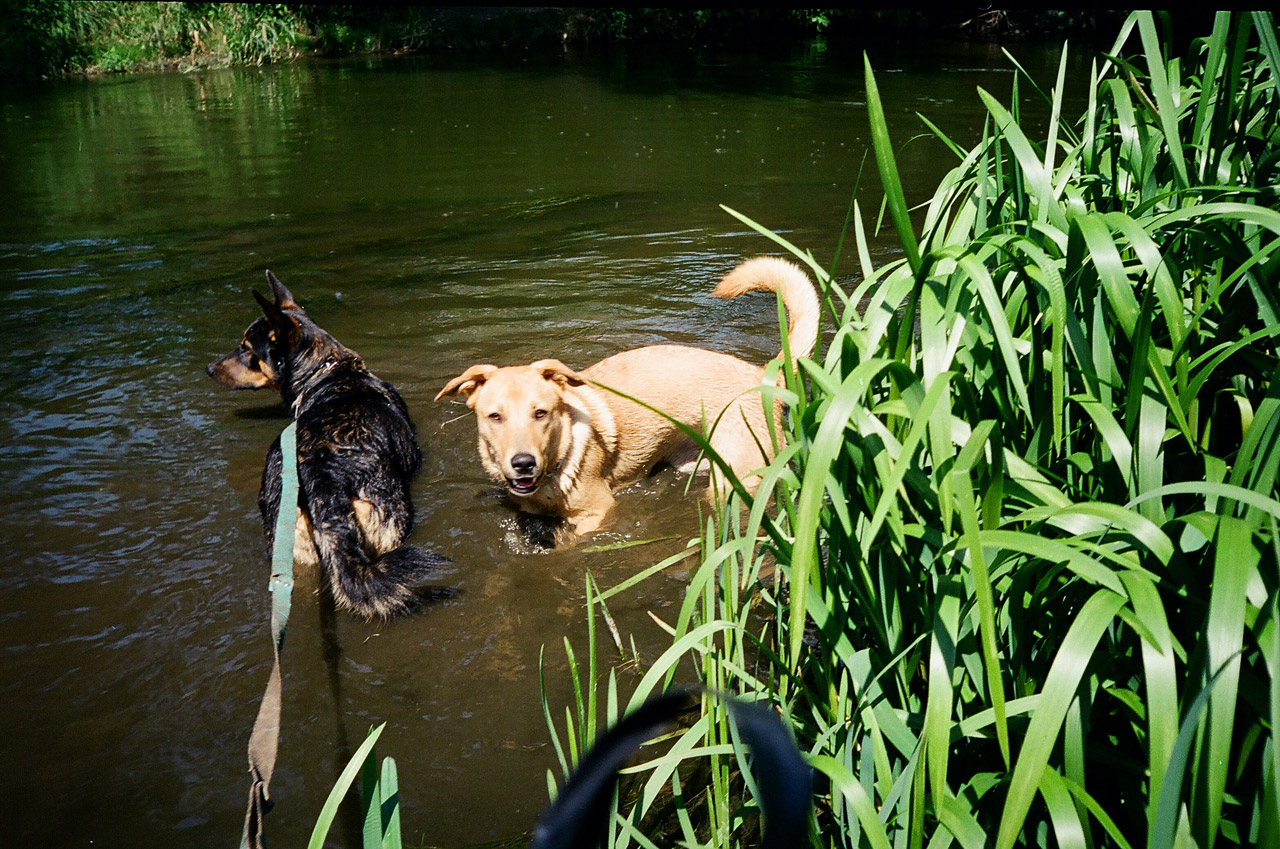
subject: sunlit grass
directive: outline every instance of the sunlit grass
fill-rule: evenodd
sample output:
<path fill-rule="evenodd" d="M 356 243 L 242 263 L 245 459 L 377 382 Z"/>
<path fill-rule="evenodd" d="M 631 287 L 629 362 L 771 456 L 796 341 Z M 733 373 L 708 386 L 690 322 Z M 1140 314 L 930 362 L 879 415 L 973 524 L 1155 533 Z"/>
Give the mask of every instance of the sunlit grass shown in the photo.
<path fill-rule="evenodd" d="M 628 699 L 632 707 L 680 675 L 778 707 L 818 772 L 816 847 L 1280 845 L 1280 752 L 1273 731 L 1280 719 L 1277 541 L 1280 405 L 1275 336 L 1280 330 L 1278 75 L 1280 56 L 1272 15 L 1222 12 L 1185 60 L 1165 55 L 1152 14 L 1130 16 L 1109 55 L 1093 65 L 1088 110 L 1078 122 L 1063 115 L 1063 73 L 1045 88 L 1020 75 L 1007 99 L 979 90 L 988 118 L 981 142 L 966 151 L 935 130 L 958 163 L 920 210 L 907 209 L 871 67 L 866 68 L 868 108 L 889 221 L 903 244 L 904 258 L 878 266 L 867 249 L 869 220 L 858 202 L 846 237 L 860 282 L 849 292 L 803 251 L 840 318 L 822 359 L 786 365 L 791 434 L 753 502 L 708 522 L 669 650 L 652 662 Z M 610 825 L 609 847 L 646 846 L 655 800 L 674 793 L 678 834 L 689 846 L 736 846 L 755 812 L 736 765 L 744 754 L 722 709 L 707 701 L 701 717 L 640 766 Z M 546 713 L 565 771 L 596 732 L 595 640 L 586 675 L 575 679 L 576 705 L 562 718 Z M 1048 106 L 1049 126 L 1027 126 L 1017 105 L 1028 90 Z M 605 681 L 605 722 L 626 710 L 613 672 Z M 706 777 L 697 787 L 681 785 L 683 770 L 699 762 Z"/>

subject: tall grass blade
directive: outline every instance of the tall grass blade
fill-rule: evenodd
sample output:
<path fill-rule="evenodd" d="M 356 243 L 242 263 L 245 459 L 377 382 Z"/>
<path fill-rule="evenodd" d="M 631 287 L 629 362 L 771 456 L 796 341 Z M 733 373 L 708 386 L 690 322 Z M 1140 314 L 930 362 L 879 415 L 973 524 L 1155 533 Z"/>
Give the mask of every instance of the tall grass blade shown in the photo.
<path fill-rule="evenodd" d="M 1015 844 L 1048 763 L 1051 751 L 1062 727 L 1062 722 L 1098 641 L 1124 602 L 1124 597 L 1106 590 L 1098 590 L 1086 603 L 1075 618 L 1057 653 L 1041 693 L 1041 701 L 1031 721 L 1013 773 L 996 840 L 996 849 L 1008 849 Z"/>
<path fill-rule="evenodd" d="M 331 790 L 323 805 L 308 843 L 308 849 L 322 849 L 324 843 L 342 800 L 356 777 L 361 771 L 367 757 L 374 748 L 376 742 L 386 725 L 385 722 L 370 731 L 367 737 L 354 753 Z"/>
<path fill-rule="evenodd" d="M 1238 691 L 1247 587 L 1259 558 L 1253 543 L 1251 529 L 1243 520 L 1222 516 L 1219 520 L 1213 580 L 1205 631 L 1207 669 L 1218 679 L 1208 705 L 1206 736 L 1200 770 L 1192 789 L 1193 809 L 1196 815 L 1193 833 L 1202 845 L 1212 845 L 1217 838 L 1227 779 L 1228 766 L 1238 703 Z"/>
<path fill-rule="evenodd" d="M 829 779 L 834 790 L 838 790 L 854 811 L 872 849 L 891 849 L 891 844 L 883 823 L 879 819 L 873 802 L 858 780 L 846 766 L 830 756 L 820 755 L 810 758 L 810 764 Z"/>
<path fill-rule="evenodd" d="M 380 843 L 381 849 L 401 849 L 402 845 L 401 820 L 399 798 L 398 777 L 395 761 L 388 756 L 383 761 L 380 783 L 381 792 L 380 803 L 383 832 L 382 839 Z"/>
<path fill-rule="evenodd" d="M 1155 821 L 1151 830 L 1147 845 L 1149 849 L 1158 849 L 1179 844 L 1179 830 L 1187 826 L 1188 822 L 1179 809 L 1182 783 L 1188 762 L 1193 753 L 1192 747 L 1197 735 L 1197 728 L 1215 687 L 1222 677 L 1225 668 L 1220 668 L 1208 680 L 1184 715 L 1178 736 L 1175 741 L 1168 767 L 1162 780 Z M 1182 845 L 1190 845 L 1184 840 Z"/>
<path fill-rule="evenodd" d="M 1155 28 L 1154 15 L 1149 11 L 1139 11 L 1137 15 L 1140 34 L 1144 49 L 1154 99 L 1159 111 L 1159 117 L 1171 163 L 1178 181 L 1178 188 L 1186 188 L 1190 183 L 1178 126 L 1179 110 L 1173 99 L 1172 86 L 1178 81 L 1170 79 Z"/>
<path fill-rule="evenodd" d="M 1280 41 L 1277 37 L 1277 30 L 1272 12 L 1259 10 L 1251 13 L 1256 31 L 1259 37 L 1262 51 L 1268 62 L 1273 80 L 1280 80 Z"/>
<path fill-rule="evenodd" d="M 915 274 L 920 272 L 921 260 L 913 227 L 910 218 L 888 130 L 885 114 L 869 58 L 864 53 L 864 79 L 866 91 L 868 114 L 874 150 L 891 219 L 901 243 L 908 263 Z"/>

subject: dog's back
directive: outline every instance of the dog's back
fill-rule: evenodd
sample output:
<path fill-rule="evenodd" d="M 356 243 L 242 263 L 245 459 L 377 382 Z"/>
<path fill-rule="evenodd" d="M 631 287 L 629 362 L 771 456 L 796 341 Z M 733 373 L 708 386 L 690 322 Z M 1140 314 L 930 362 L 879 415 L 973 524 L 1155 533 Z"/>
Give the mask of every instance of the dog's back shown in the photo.
<path fill-rule="evenodd" d="M 712 443 L 739 474 L 772 458 L 772 441 L 781 438 L 780 424 L 781 406 L 774 404 L 773 438 L 769 434 L 761 398 L 750 390 L 761 385 L 765 368 L 722 353 L 689 346 L 660 345 L 620 352 L 585 369 L 580 373 L 594 384 L 618 389 L 697 431 L 717 434 Z M 741 264 L 723 278 L 712 293 L 727 299 L 754 291 L 780 292 L 789 319 L 788 348 L 792 358 L 809 357 L 818 337 L 819 301 L 808 276 L 792 262 L 774 257 L 756 257 Z M 655 412 L 606 392 L 617 426 L 620 457 L 611 471 L 615 483 L 622 483 L 647 474 L 656 458 L 689 471 L 700 452 L 694 442 Z"/>
<path fill-rule="evenodd" d="M 617 389 L 697 431 L 709 431 L 722 412 L 742 396 L 745 390 L 760 383 L 764 368 L 721 353 L 689 346 L 661 345 L 620 352 L 581 371 L 582 376 L 600 388 L 615 420 L 618 453 L 608 473 L 615 485 L 646 476 L 658 459 L 689 472 L 699 453 L 695 443 L 657 412 L 613 394 L 608 388 Z M 762 408 L 757 395 L 753 403 L 742 408 L 757 431 L 764 432 Z"/>
<path fill-rule="evenodd" d="M 305 501 L 317 557 L 338 604 L 366 618 L 386 618 L 410 609 L 416 602 L 414 587 L 448 561 L 430 551 L 402 542 L 414 526 L 409 484 L 421 461 L 406 406 L 396 390 L 366 370 L 358 360 L 338 364 L 310 391 L 300 397 L 296 410 L 300 501 Z M 274 520 L 275 510 L 264 509 L 264 524 Z"/>

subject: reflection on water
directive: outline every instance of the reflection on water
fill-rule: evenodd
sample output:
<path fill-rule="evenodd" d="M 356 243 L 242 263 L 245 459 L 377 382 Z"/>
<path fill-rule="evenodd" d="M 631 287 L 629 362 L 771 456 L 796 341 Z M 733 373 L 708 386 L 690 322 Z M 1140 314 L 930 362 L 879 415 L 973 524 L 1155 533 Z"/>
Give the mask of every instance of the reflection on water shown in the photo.
<path fill-rule="evenodd" d="M 248 785 L 244 748 L 270 664 L 265 559 L 254 500 L 265 449 L 288 419 L 275 397 L 221 390 L 203 375 L 203 364 L 233 347 L 257 309 L 248 292 L 271 267 L 322 324 L 401 390 L 416 421 L 426 460 L 414 487 L 418 540 L 452 556 L 438 602 L 413 617 L 376 625 L 330 615 L 302 576 L 285 651 L 284 724 L 268 828 L 276 845 L 301 845 L 345 757 L 372 724 L 390 723 L 379 748 L 399 764 L 408 837 L 454 847 L 527 830 L 546 799 L 545 771 L 554 765 L 538 699 L 539 647 L 545 645 L 552 704 L 569 703 L 562 636 L 582 654 L 584 573 L 608 587 L 680 549 L 698 531 L 697 502 L 670 471 L 623 493 L 615 522 L 592 542 L 661 540 L 607 551 L 532 552 L 521 543 L 513 513 L 482 473 L 466 406 L 431 402 L 445 381 L 475 362 L 513 363 L 553 355 L 579 368 L 626 347 L 661 342 L 701 344 L 761 362 L 777 350 L 775 306 L 766 298 L 719 302 L 708 291 L 741 258 L 775 248 L 717 208 L 727 203 L 829 261 L 854 187 L 879 203 L 865 132 L 859 53 L 831 48 L 772 58 L 699 58 L 580 66 L 445 69 L 412 58 L 103 79 L 0 92 L 0 155 L 7 191 L 0 213 L 0 424 L 4 558 L 0 560 L 0 693 L 4 699 L 0 829 L 25 846 L 227 846 L 237 835 Z M 990 47 L 888 48 L 873 57 L 898 143 L 921 131 L 917 108 L 965 144 L 981 130 L 975 85 L 1007 97 L 1011 75 Z M 650 658 L 665 640 L 648 615 L 674 620 L 684 574 L 675 570 L 611 601 L 611 613 Z M 951 162 L 941 144 L 914 140 L 898 153 L 911 194 L 926 192 Z M 1019 57 L 1045 80 L 1054 57 L 1033 51 Z"/>

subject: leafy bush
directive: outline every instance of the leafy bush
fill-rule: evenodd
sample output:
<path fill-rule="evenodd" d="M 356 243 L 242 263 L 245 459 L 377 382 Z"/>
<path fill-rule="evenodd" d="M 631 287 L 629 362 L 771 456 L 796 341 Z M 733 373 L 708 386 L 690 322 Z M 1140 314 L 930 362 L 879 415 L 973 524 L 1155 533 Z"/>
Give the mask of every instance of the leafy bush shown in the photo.
<path fill-rule="evenodd" d="M 774 49 L 784 42 L 822 36 L 872 39 L 884 35 L 917 39 L 943 33 L 1009 38 L 1063 31 L 1092 32 L 1114 15 L 1106 11 L 1056 12 L 992 10 L 981 14 L 964 7 L 944 10 L 904 10 L 739 8 L 442 7 L 410 5 L 149 2 L 142 0 L 91 2 L 84 0 L 0 0 L 0 74 L 52 77 L 65 72 L 115 70 L 141 68 L 273 63 L 308 54 L 332 55 L 423 50 L 489 55 L 518 50 L 561 56 L 568 49 L 610 48 L 619 44 L 757 46 Z"/>
<path fill-rule="evenodd" d="M 76 64 L 81 60 L 82 51 L 73 22 L 72 11 L 74 4 L 65 0 L 0 0 L 0 77 L 11 76 L 52 77 L 68 66 Z"/>
<path fill-rule="evenodd" d="M 96 65 L 107 72 L 130 70 L 153 59 L 153 54 L 144 47 L 136 44 L 113 44 L 102 50 L 96 57 Z"/>

